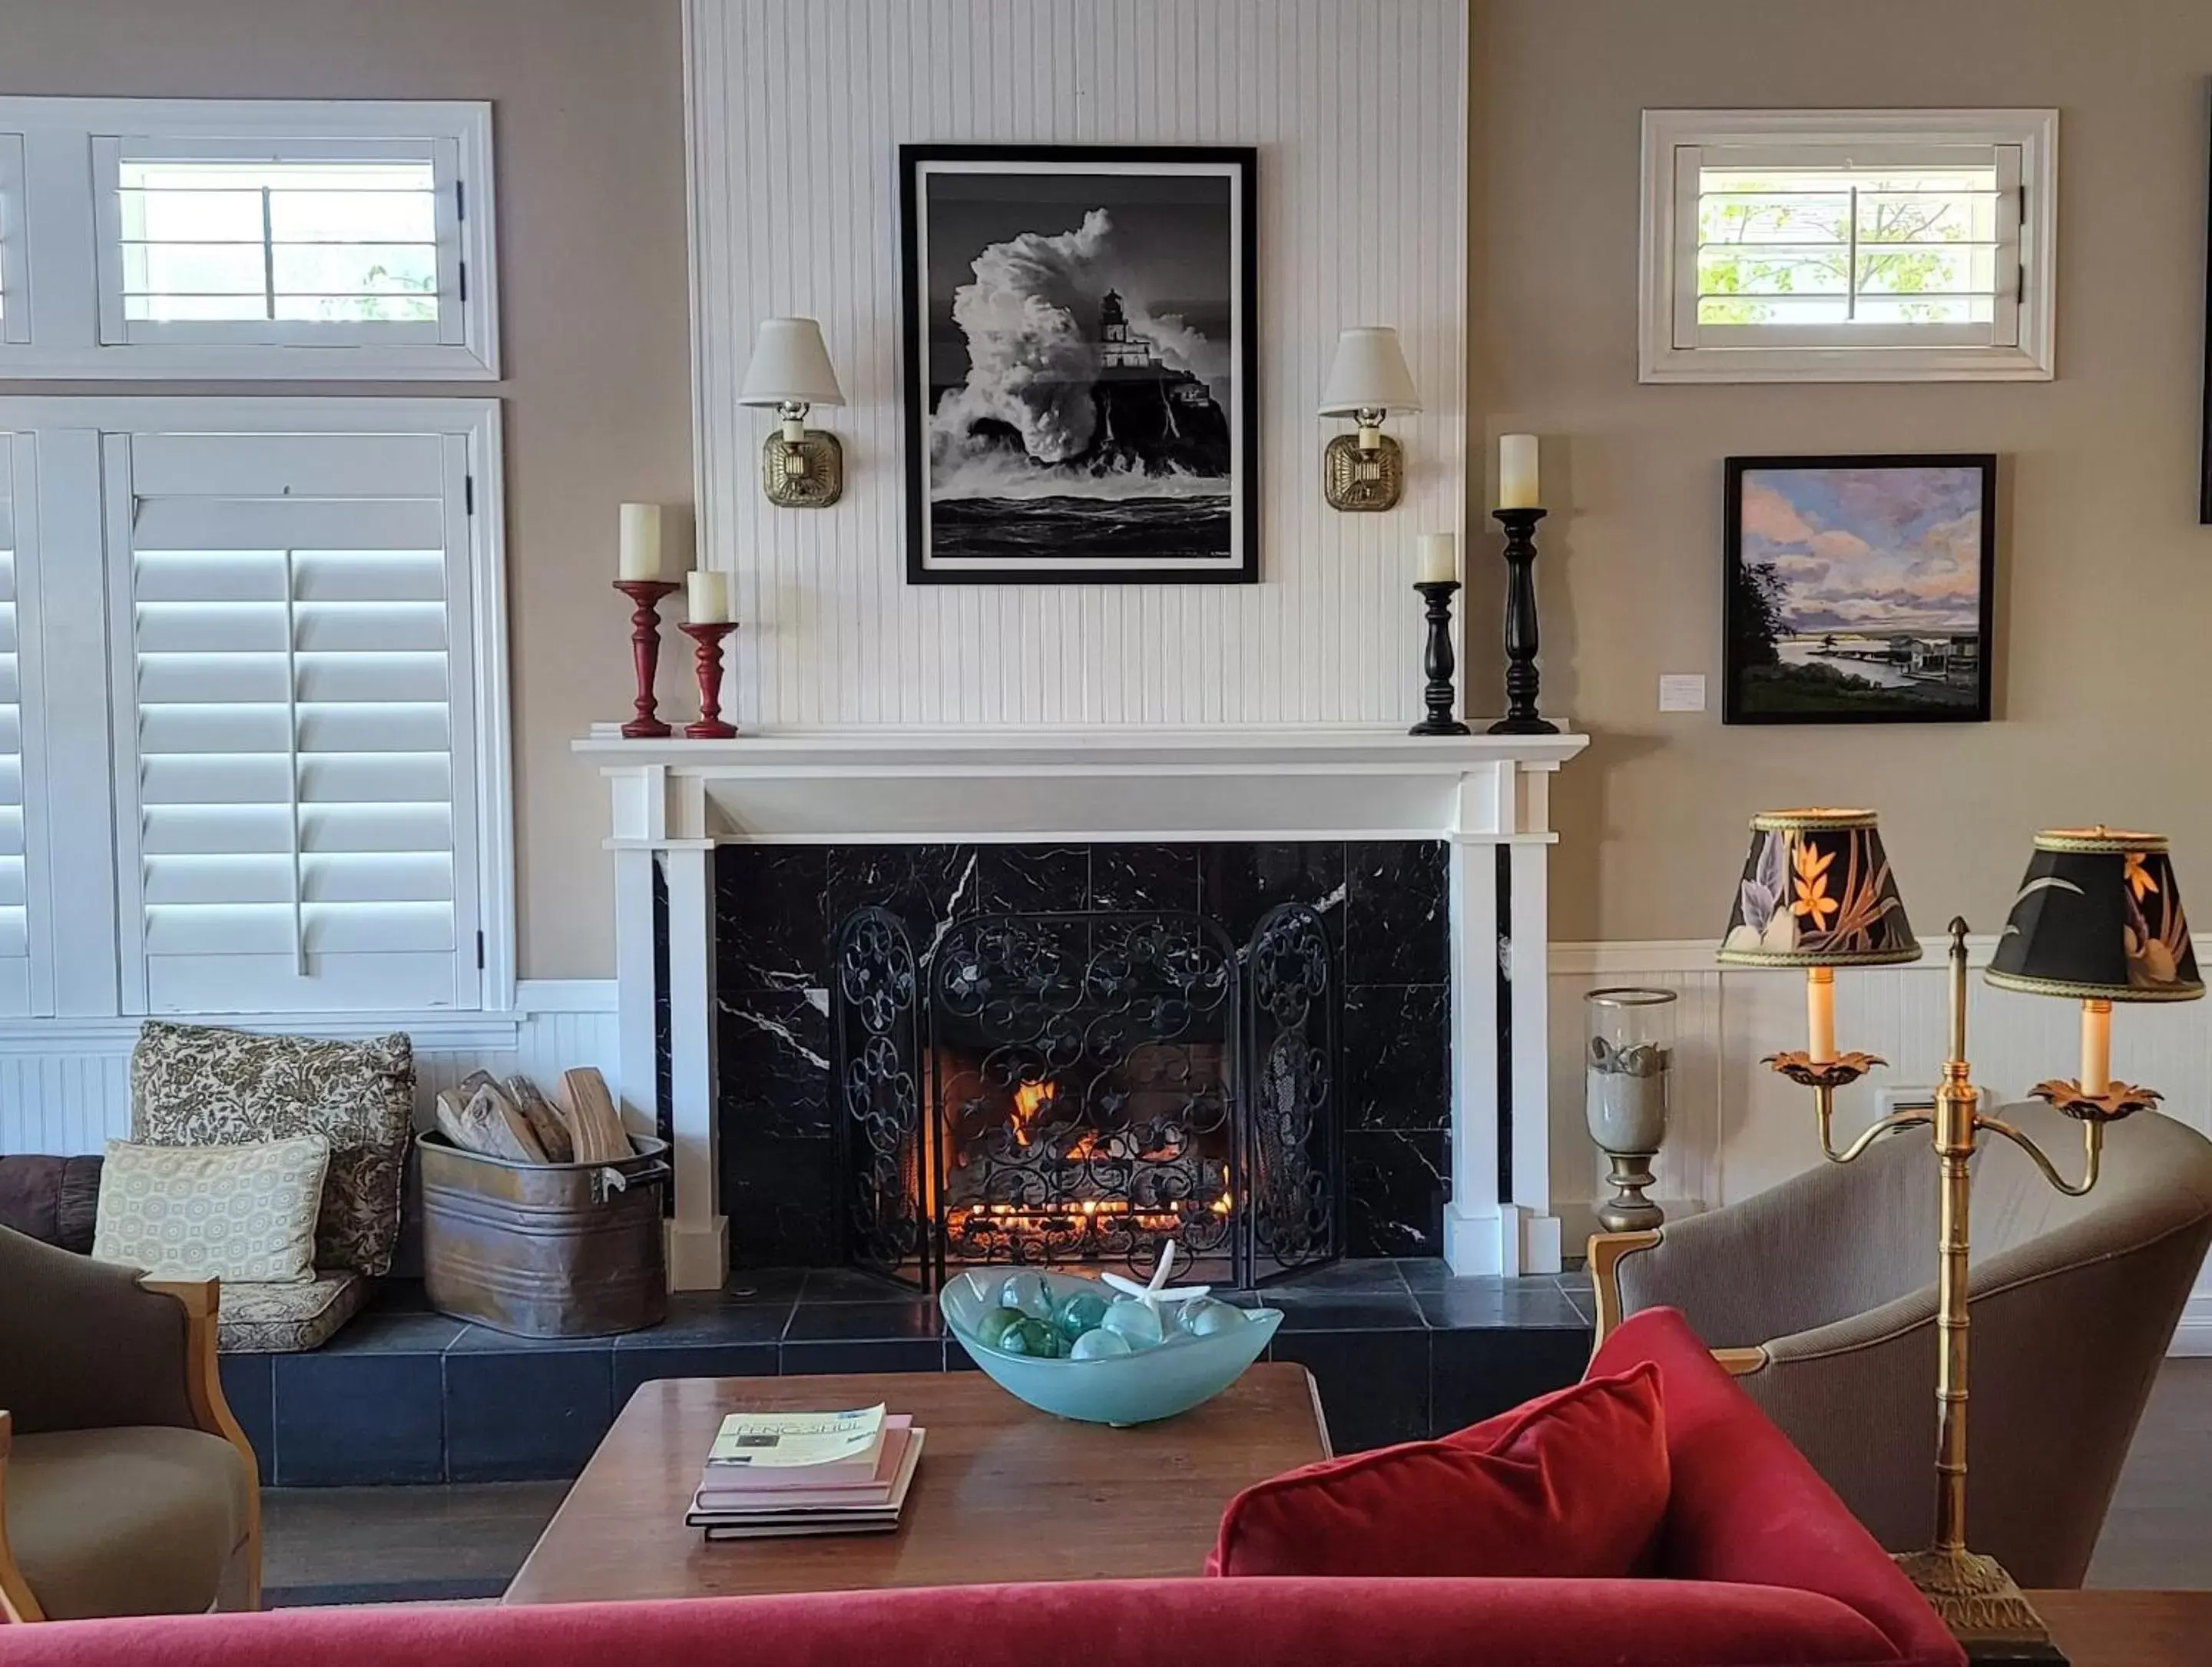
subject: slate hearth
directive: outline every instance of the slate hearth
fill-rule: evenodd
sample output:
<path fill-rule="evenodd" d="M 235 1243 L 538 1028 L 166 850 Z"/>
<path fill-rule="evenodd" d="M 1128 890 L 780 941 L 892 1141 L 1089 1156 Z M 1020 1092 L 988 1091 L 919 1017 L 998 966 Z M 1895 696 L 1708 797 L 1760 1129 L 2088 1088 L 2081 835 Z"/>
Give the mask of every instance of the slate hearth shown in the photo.
<path fill-rule="evenodd" d="M 553 1479 L 575 1475 L 630 1393 L 652 1378 L 973 1369 L 960 1345 L 943 1335 L 935 1305 L 865 1273 L 832 1269 L 740 1271 L 721 1293 L 677 1294 L 663 1326 L 617 1338 L 549 1342 L 515 1339 L 425 1311 L 419 1285 L 391 1281 L 373 1305 L 322 1350 L 301 1355 L 226 1355 L 220 1363 L 226 1395 L 255 1448 L 265 1485 L 306 1487 Z M 1577 1378 L 1590 1351 L 1592 1305 L 1588 1278 L 1578 1273 L 1514 1280 L 1450 1277 L 1440 1261 L 1377 1259 L 1340 1262 L 1268 1289 L 1264 1299 L 1286 1313 L 1268 1358 L 1304 1363 L 1316 1376 L 1335 1450 L 1343 1452 L 1455 1429 Z"/>
<path fill-rule="evenodd" d="M 724 844 L 714 853 L 721 1197 L 734 1268 L 840 1263 L 836 1131 L 831 1116 L 828 948 L 836 922 L 871 903 L 896 914 L 918 948 L 935 944 L 953 922 L 984 913 L 1193 910 L 1213 918 L 1239 944 L 1275 904 L 1303 902 L 1320 912 L 1341 958 L 1340 1098 L 1347 1253 L 1356 1257 L 1437 1255 L 1449 1183 L 1449 924 L 1444 847 L 1436 842 L 868 847 Z"/>

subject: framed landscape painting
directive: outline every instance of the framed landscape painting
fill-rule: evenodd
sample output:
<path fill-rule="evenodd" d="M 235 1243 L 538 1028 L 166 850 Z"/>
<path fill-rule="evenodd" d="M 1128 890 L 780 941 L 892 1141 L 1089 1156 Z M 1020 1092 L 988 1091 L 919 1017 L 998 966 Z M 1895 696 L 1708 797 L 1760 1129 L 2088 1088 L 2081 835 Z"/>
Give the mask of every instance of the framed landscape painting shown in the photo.
<path fill-rule="evenodd" d="M 1987 721 L 1990 717 L 1996 458 L 1986 453 L 1729 458 L 1726 465 L 1723 721 L 1729 724 Z"/>
<path fill-rule="evenodd" d="M 901 147 L 909 582 L 1250 582 L 1258 577 L 1255 150 L 1237 148 L 909 146 Z"/>

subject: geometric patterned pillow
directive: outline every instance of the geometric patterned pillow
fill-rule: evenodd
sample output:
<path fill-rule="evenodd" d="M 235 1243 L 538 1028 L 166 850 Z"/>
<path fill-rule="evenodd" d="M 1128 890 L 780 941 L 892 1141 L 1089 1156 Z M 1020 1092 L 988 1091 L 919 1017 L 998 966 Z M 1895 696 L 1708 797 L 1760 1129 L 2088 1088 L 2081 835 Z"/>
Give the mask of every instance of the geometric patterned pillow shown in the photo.
<path fill-rule="evenodd" d="M 93 1251 L 95 1259 L 144 1267 L 162 1278 L 282 1283 L 312 1281 L 315 1223 L 330 1151 L 320 1136 L 310 1135 L 252 1145 L 191 1148 L 155 1147 L 107 1141 Z"/>
<path fill-rule="evenodd" d="M 198 1147 L 258 1142 L 307 1135 L 321 1135 L 331 1150 L 316 1234 L 314 1266 L 323 1273 L 388 1274 L 398 1234 L 403 1174 L 415 1089 L 411 1041 L 403 1033 L 358 1043 L 253 1034 L 216 1027 L 148 1021 L 142 1027 L 131 1068 L 134 1141 L 148 1145 Z"/>

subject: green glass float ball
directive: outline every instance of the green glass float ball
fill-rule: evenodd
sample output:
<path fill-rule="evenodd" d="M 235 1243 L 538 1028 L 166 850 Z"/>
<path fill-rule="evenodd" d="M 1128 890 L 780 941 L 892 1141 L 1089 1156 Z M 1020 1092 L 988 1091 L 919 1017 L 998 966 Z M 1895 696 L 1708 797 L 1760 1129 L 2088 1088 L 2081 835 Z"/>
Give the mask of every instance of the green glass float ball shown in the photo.
<path fill-rule="evenodd" d="M 1017 1273 L 1007 1277 L 1001 1288 L 1000 1303 L 1004 1308 L 1017 1311 L 1038 1321 L 1049 1322 L 1054 1316 L 1054 1302 L 1048 1288 L 1042 1276 L 1033 1273 Z"/>
<path fill-rule="evenodd" d="M 1118 1334 L 1136 1350 L 1157 1346 L 1164 1341 L 1164 1331 L 1158 1312 L 1146 1303 L 1123 1297 L 1109 1305 L 1101 1323 L 1105 1329 Z"/>
<path fill-rule="evenodd" d="M 1025 1317 L 1017 1311 L 1003 1307 L 983 1309 L 975 1323 L 975 1329 L 980 1341 L 988 1347 L 998 1348 L 1006 1329 Z"/>
<path fill-rule="evenodd" d="M 1070 1348 L 1070 1357 L 1076 1360 L 1097 1360 L 1127 1354 L 1133 1352 L 1129 1342 L 1118 1333 L 1100 1328 L 1085 1331 L 1074 1339 Z"/>
<path fill-rule="evenodd" d="M 1061 1346 L 1056 1334 L 1042 1323 L 1024 1315 L 1016 1315 L 1011 1323 L 1004 1328 L 996 1346 L 1001 1352 L 1010 1354 L 1048 1359 L 1058 1357 Z"/>
<path fill-rule="evenodd" d="M 1100 1326 L 1108 1308 L 1107 1299 L 1085 1292 L 1074 1293 L 1061 1300 L 1054 1315 L 1054 1323 L 1062 1335 L 1071 1342 Z"/>

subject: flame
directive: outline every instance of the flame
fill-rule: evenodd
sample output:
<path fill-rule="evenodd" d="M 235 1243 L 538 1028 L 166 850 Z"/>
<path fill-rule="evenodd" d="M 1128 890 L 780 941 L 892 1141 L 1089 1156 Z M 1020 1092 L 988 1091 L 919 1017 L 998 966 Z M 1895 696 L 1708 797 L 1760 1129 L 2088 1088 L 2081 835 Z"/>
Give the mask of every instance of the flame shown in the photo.
<path fill-rule="evenodd" d="M 1031 1143 L 1031 1135 L 1037 1122 L 1046 1109 L 1053 1104 L 1056 1090 L 1051 1082 L 1025 1082 L 1016 1085 L 1014 1091 L 1012 1131 L 1017 1145 L 1026 1149 Z"/>

